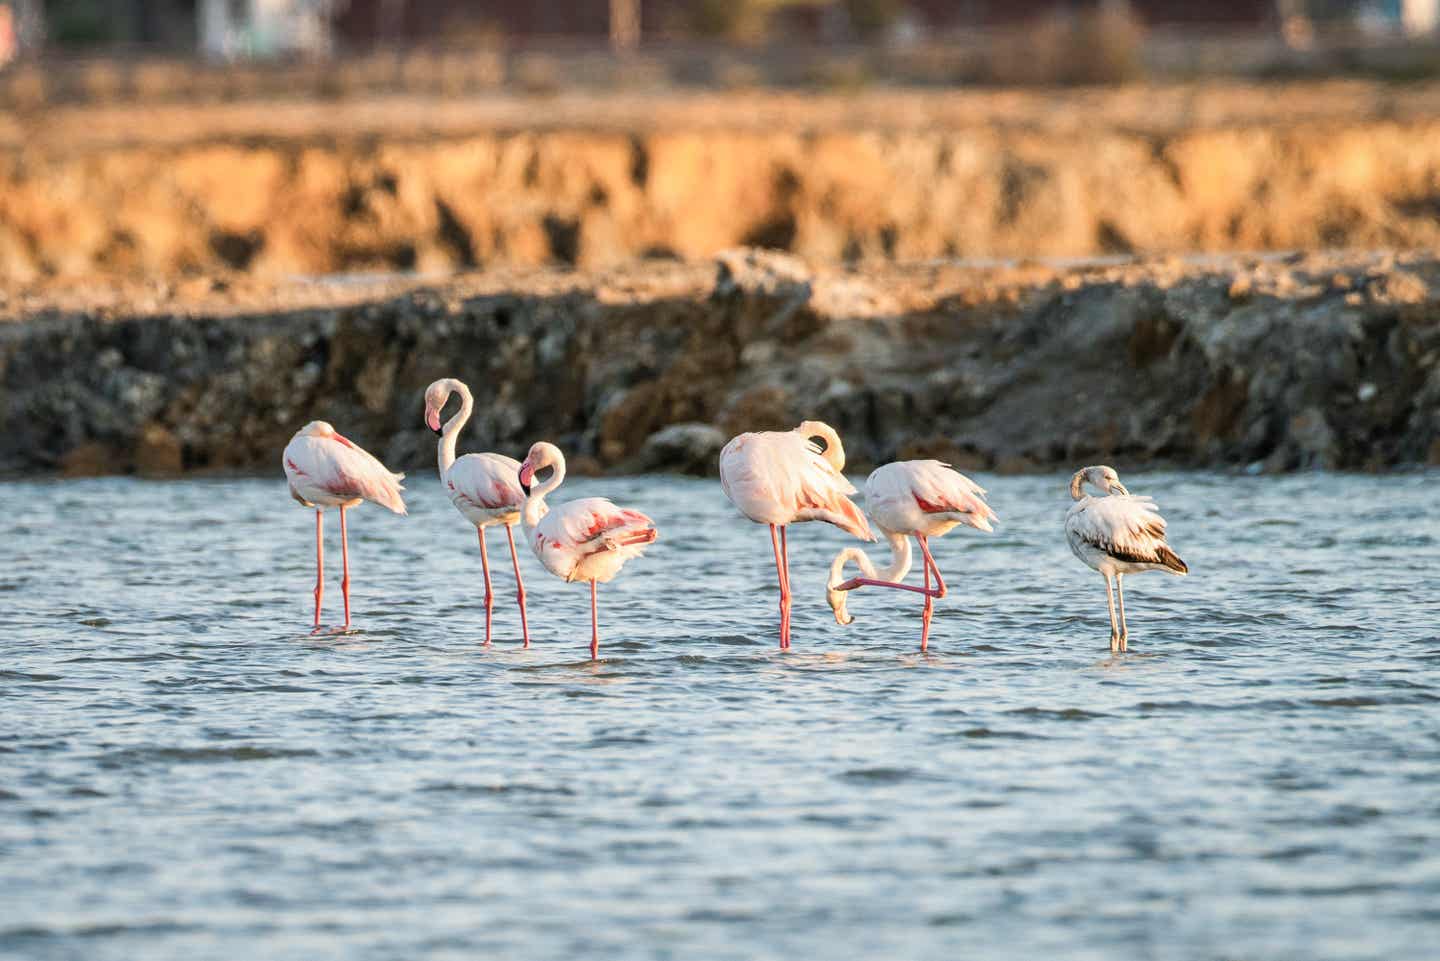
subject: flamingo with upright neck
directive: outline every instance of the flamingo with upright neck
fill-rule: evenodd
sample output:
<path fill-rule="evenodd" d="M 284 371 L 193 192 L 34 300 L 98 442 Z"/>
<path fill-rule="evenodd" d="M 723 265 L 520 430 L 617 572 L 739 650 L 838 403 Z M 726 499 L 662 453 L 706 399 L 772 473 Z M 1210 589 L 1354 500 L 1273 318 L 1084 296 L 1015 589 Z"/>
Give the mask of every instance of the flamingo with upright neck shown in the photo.
<path fill-rule="evenodd" d="M 891 547 L 891 564 L 880 572 L 862 549 L 848 548 L 838 553 L 832 562 L 826 595 L 838 623 L 844 625 L 854 622 L 847 609 L 846 593 L 862 586 L 877 586 L 916 592 L 925 596 L 922 618 L 921 652 L 928 651 L 928 640 L 935 599 L 945 597 L 948 589 L 928 547 L 928 537 L 940 536 L 961 525 L 992 533 L 991 521 L 999 520 L 985 500 L 985 491 L 963 474 L 936 460 L 914 460 L 887 464 L 872 472 L 865 485 L 867 506 L 877 526 L 883 530 Z M 912 565 L 908 538 L 914 536 L 923 557 L 924 587 L 901 583 Z M 840 583 L 846 563 L 853 560 L 861 569 L 863 576 Z M 929 585 L 932 571 L 936 582 L 935 589 Z"/>
<path fill-rule="evenodd" d="M 589 581 L 592 622 L 591 659 L 598 659 L 597 583 L 605 583 L 617 575 L 628 560 L 641 555 L 645 547 L 659 536 L 651 519 L 639 511 L 618 507 L 606 498 L 592 497 L 577 499 L 551 508 L 544 499 L 565 480 L 565 458 L 556 446 L 547 442 L 534 443 L 518 471 L 518 481 L 527 494 L 521 516 L 535 554 L 548 571 L 568 582 Z M 536 473 L 550 467 L 552 476 L 535 484 Z"/>
<path fill-rule="evenodd" d="M 524 647 L 530 647 L 525 591 L 513 534 L 513 527 L 520 522 L 525 495 L 518 481 L 519 462 L 498 453 L 472 453 L 456 458 L 457 436 L 471 417 L 473 410 L 473 396 L 465 384 L 456 378 L 443 378 L 432 383 L 425 391 L 425 423 L 440 436 L 438 444 L 438 466 L 440 478 L 455 508 L 476 527 L 484 575 L 485 645 L 491 644 L 494 601 L 485 532 L 487 527 L 498 524 L 505 527 L 515 576 Z M 452 394 L 459 394 L 461 408 L 441 427 L 440 415 Z"/>
<path fill-rule="evenodd" d="M 843 475 L 846 454 L 836 430 L 821 421 L 805 421 L 790 431 L 749 432 L 736 436 L 723 449 L 718 460 L 722 488 L 729 499 L 747 519 L 769 525 L 780 590 L 780 650 L 789 649 L 791 600 L 786 526 L 805 521 L 826 521 L 867 542 L 875 539 L 863 514 L 847 497 L 856 490 Z"/>
<path fill-rule="evenodd" d="M 401 495 L 403 474 L 391 472 L 378 460 L 323 421 L 314 421 L 299 429 L 287 445 L 282 456 L 282 466 L 289 482 L 290 495 L 301 505 L 315 510 L 317 572 L 314 592 L 315 604 L 314 629 L 319 630 L 324 589 L 323 512 L 327 507 L 339 507 L 342 553 L 342 591 L 344 606 L 344 630 L 351 628 L 350 585 L 346 510 L 368 500 L 401 515 L 407 513 Z"/>

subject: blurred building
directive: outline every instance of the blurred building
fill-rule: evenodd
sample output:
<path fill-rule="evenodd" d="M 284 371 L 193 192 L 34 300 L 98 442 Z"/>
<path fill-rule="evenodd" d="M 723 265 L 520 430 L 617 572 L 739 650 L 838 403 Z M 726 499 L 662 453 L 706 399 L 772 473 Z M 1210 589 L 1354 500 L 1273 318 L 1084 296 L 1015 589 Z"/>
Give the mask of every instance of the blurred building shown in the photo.
<path fill-rule="evenodd" d="M 240 57 L 269 57 L 284 55 L 325 56 L 331 51 L 333 20 L 345 3 L 334 0 L 199 0 L 197 15 L 197 37 L 199 47 L 207 56 L 228 59 Z"/>

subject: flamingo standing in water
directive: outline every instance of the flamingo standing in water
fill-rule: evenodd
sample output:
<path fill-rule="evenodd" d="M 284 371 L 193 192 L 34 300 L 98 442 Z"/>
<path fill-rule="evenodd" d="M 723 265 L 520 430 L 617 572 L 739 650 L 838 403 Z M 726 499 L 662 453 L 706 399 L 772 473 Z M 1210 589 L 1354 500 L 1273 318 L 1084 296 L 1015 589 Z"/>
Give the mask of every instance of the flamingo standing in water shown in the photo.
<path fill-rule="evenodd" d="M 534 443 L 518 470 L 518 479 L 527 496 L 521 513 L 534 553 L 548 571 L 568 582 L 589 581 L 592 620 L 591 659 L 598 659 L 598 624 L 596 585 L 611 580 L 629 559 L 642 555 L 645 546 L 653 542 L 659 534 L 650 518 L 637 511 L 618 507 L 607 499 L 598 497 L 581 498 L 550 508 L 544 499 L 559 486 L 565 478 L 565 459 L 559 448 L 547 442 Z M 548 467 L 552 469 L 551 477 L 532 487 L 536 473 Z"/>
<path fill-rule="evenodd" d="M 499 524 L 505 527 L 516 580 L 524 647 L 530 647 L 526 606 L 526 595 L 513 536 L 513 526 L 520 522 L 525 495 L 518 481 L 519 463 L 512 458 L 496 453 L 471 453 L 456 459 L 456 437 L 472 415 L 473 397 L 467 386 L 456 378 L 443 378 L 432 383 L 425 391 L 425 421 L 430 428 L 441 435 L 438 447 L 439 474 L 456 509 L 477 528 L 485 590 L 484 602 L 487 646 L 491 643 L 493 596 L 485 532 L 488 526 Z M 440 414 L 453 392 L 461 397 L 460 410 L 441 427 Z"/>
<path fill-rule="evenodd" d="M 323 595 L 323 511 L 328 507 L 339 507 L 342 548 L 342 592 L 344 600 L 344 629 L 348 630 L 351 623 L 346 509 L 368 500 L 401 515 L 407 514 L 401 495 L 403 474 L 391 472 L 373 456 L 339 433 L 326 421 L 313 421 L 298 430 L 284 450 L 283 464 L 292 497 L 304 507 L 315 508 L 317 567 L 314 628 L 319 629 Z"/>
<path fill-rule="evenodd" d="M 917 592 L 925 596 L 922 618 L 921 652 L 926 652 L 935 599 L 946 597 L 947 588 L 927 545 L 929 536 L 941 536 L 962 524 L 992 533 L 991 521 L 999 520 L 984 499 L 985 491 L 963 474 L 936 460 L 914 460 L 887 464 L 874 471 L 865 482 L 867 509 L 891 545 L 891 564 L 879 573 L 864 551 L 858 548 L 847 548 L 838 553 L 832 562 L 826 595 L 838 623 L 844 625 L 853 622 L 845 604 L 848 592 L 866 584 Z M 910 536 L 915 538 L 923 558 L 924 588 L 901 584 L 911 565 Z M 864 575 L 841 583 L 845 564 L 854 559 Z M 930 573 L 935 573 L 936 587 L 930 588 Z"/>
<path fill-rule="evenodd" d="M 845 461 L 843 446 L 835 429 L 821 422 L 807 420 L 791 431 L 742 433 L 731 440 L 720 453 L 719 465 L 722 488 L 733 504 L 750 520 L 769 525 L 780 588 L 780 649 L 789 649 L 791 598 L 786 531 L 788 524 L 817 520 L 831 523 L 865 541 L 875 540 L 864 515 L 847 496 L 856 492 L 842 473 Z"/>
<path fill-rule="evenodd" d="M 1070 486 L 1073 503 L 1065 518 L 1065 532 L 1070 547 L 1078 558 L 1105 578 L 1111 626 L 1111 652 L 1122 652 L 1128 649 L 1128 629 L 1124 613 L 1123 575 L 1150 571 L 1162 571 L 1179 577 L 1188 574 L 1188 566 L 1166 543 L 1166 523 L 1151 497 L 1130 495 L 1113 468 L 1104 465 L 1083 468 L 1073 475 Z M 1087 483 L 1109 496 L 1096 498 L 1083 492 Z M 1116 593 L 1119 597 L 1119 613 L 1117 625 Z"/>

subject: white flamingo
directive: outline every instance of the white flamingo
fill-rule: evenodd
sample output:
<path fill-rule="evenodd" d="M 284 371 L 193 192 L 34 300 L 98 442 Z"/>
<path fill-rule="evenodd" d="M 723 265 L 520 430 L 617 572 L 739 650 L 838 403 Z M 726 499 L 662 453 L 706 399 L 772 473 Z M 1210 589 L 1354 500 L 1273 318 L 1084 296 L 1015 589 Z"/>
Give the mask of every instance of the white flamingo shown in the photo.
<path fill-rule="evenodd" d="M 1073 475 L 1069 492 L 1074 501 L 1065 518 L 1065 532 L 1070 547 L 1078 558 L 1105 578 L 1111 626 L 1111 651 L 1127 651 L 1128 635 L 1124 608 L 1123 575 L 1158 570 L 1178 576 L 1188 574 L 1188 566 L 1166 543 L 1166 523 L 1151 497 L 1130 495 L 1113 468 L 1101 465 L 1083 468 Z M 1109 496 L 1093 497 L 1083 491 L 1087 483 Z M 1119 615 L 1117 624 L 1116 594 L 1119 598 Z"/>
<path fill-rule="evenodd" d="M 316 511 L 316 545 L 317 567 L 314 628 L 319 629 L 323 594 L 323 511 L 328 507 L 339 507 L 342 547 L 342 592 L 344 600 L 344 629 L 350 628 L 350 587 L 346 509 L 368 500 L 401 515 L 407 513 L 401 495 L 403 474 L 391 472 L 373 456 L 340 434 L 326 421 L 313 421 L 298 430 L 284 450 L 283 464 L 292 497 L 302 505 Z"/>
<path fill-rule="evenodd" d="M 598 658 L 598 622 L 596 585 L 610 581 L 631 558 L 638 557 L 659 534 L 650 518 L 638 511 L 618 507 L 606 498 L 594 497 L 581 498 L 550 508 L 544 498 L 561 485 L 565 476 L 565 459 L 559 448 L 547 442 L 534 443 L 518 471 L 518 481 L 528 494 L 522 510 L 523 522 L 537 558 L 548 571 L 568 582 L 589 581 L 592 620 L 591 659 Z M 536 473 L 549 467 L 553 475 L 532 487 Z"/>
<path fill-rule="evenodd" d="M 848 497 L 856 491 L 843 474 L 845 459 L 843 446 L 835 429 L 821 422 L 807 420 L 791 431 L 742 433 L 731 440 L 720 453 L 719 465 L 722 488 L 733 504 L 750 520 L 769 525 L 780 588 L 780 649 L 789 649 L 791 599 L 786 528 L 789 524 L 816 520 L 831 523 L 865 541 L 875 540 L 864 515 Z"/>
<path fill-rule="evenodd" d="M 476 527 L 484 575 L 485 645 L 491 644 L 493 595 L 485 533 L 487 527 L 497 524 L 505 526 L 516 581 L 524 647 L 530 647 L 526 606 L 526 595 L 513 536 L 513 526 L 520 522 L 525 495 L 518 481 L 519 463 L 512 458 L 496 453 L 472 453 L 456 458 L 456 436 L 472 416 L 473 396 L 464 383 L 455 378 L 443 378 L 432 383 L 425 391 L 425 419 L 428 426 L 441 435 L 438 446 L 438 465 L 440 477 L 455 508 Z M 462 407 L 441 427 L 440 414 L 452 393 L 459 393 Z"/>
<path fill-rule="evenodd" d="M 946 584 L 928 548 L 928 537 L 939 537 L 962 525 L 992 533 L 991 522 L 998 519 L 985 500 L 985 491 L 969 478 L 937 460 L 913 460 L 887 464 L 873 471 L 865 483 L 866 506 L 876 525 L 884 531 L 891 548 L 891 564 L 879 573 L 864 550 L 849 547 L 839 552 L 832 562 L 826 595 L 838 623 L 844 625 L 853 622 L 845 604 L 848 592 L 864 585 L 879 586 L 917 592 L 926 596 L 922 616 L 921 652 L 926 651 L 935 598 L 946 597 Z M 901 583 L 912 564 L 909 539 L 913 535 L 923 556 L 924 588 Z M 841 583 L 846 562 L 854 560 L 864 575 Z M 930 588 L 930 574 L 935 573 L 936 588 Z"/>

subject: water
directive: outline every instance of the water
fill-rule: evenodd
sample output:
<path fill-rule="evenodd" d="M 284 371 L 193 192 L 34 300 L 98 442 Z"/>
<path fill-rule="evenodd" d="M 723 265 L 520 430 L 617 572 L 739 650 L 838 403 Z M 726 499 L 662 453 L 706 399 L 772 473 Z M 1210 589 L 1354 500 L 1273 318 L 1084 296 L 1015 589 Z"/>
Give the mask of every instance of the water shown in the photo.
<path fill-rule="evenodd" d="M 356 633 L 309 637 L 313 520 L 288 499 L 282 479 L 162 482 L 111 480 L 1 484 L 0 652 L 0 956 L 35 959 L 865 958 L 1416 959 L 1433 956 L 1440 905 L 1440 637 L 1432 579 L 1440 564 L 1437 477 L 1126 475 L 1131 490 L 1157 495 L 1192 577 L 1130 579 L 1131 653 L 1110 657 L 1103 581 L 1069 556 L 1060 529 L 1066 478 L 983 478 L 1004 524 L 993 537 L 958 530 L 936 544 L 953 593 L 938 604 L 931 654 L 918 655 L 919 598 L 874 590 L 852 598 L 853 627 L 835 625 L 823 600 L 824 563 L 846 537 L 815 523 L 793 529 L 794 652 L 780 655 L 767 531 L 734 515 L 714 482 L 651 478 L 567 482 L 561 496 L 604 492 L 652 513 L 663 540 L 600 593 L 603 663 L 587 663 L 587 591 L 551 580 L 525 555 L 536 647 L 520 651 L 510 576 L 497 569 L 497 645 L 484 651 L 475 537 L 427 475 L 412 477 L 408 520 L 367 507 L 352 515 Z M 339 583 L 331 579 L 328 622 L 339 620 Z"/>

